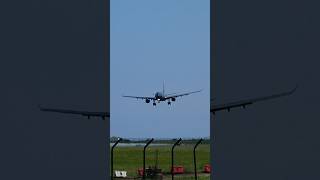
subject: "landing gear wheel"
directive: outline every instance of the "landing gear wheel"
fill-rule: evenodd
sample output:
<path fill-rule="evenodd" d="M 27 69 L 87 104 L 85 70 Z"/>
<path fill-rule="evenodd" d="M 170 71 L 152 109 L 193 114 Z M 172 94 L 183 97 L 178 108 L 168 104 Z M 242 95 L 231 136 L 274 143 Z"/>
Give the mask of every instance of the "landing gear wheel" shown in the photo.
<path fill-rule="evenodd" d="M 168 105 L 171 105 L 171 102 L 168 102 Z"/>
<path fill-rule="evenodd" d="M 153 106 L 156 106 L 156 103 L 154 101 Z"/>

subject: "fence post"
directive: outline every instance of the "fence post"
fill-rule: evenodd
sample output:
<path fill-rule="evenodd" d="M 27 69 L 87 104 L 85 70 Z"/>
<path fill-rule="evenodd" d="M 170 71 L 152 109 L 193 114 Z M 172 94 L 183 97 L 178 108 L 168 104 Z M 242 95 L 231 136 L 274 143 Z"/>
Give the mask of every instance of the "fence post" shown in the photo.
<path fill-rule="evenodd" d="M 119 138 L 112 147 L 111 152 L 111 180 L 113 180 L 113 151 L 116 146 L 122 139 L 123 138 Z"/>
<path fill-rule="evenodd" d="M 202 142 L 202 137 L 196 144 L 194 147 L 193 151 L 194 161 L 194 166 L 195 180 L 199 179 L 197 178 L 197 174 L 196 159 L 196 149 L 198 145 Z"/>
<path fill-rule="evenodd" d="M 172 147 L 171 156 L 171 170 L 172 180 L 174 179 L 173 167 L 174 165 L 174 150 L 175 146 L 179 144 L 180 143 L 182 139 L 180 137 L 180 139 L 176 141 Z"/>
<path fill-rule="evenodd" d="M 144 147 L 143 154 L 143 179 L 145 179 L 145 153 L 146 149 L 150 143 L 153 143 L 151 142 L 155 139 L 152 138 L 152 139 L 148 141 Z"/>

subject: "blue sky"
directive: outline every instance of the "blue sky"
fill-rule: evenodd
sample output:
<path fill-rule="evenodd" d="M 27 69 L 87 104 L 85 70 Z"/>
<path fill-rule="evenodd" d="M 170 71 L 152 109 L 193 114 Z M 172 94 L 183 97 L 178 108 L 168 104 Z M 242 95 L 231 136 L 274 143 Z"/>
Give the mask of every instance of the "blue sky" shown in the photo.
<path fill-rule="evenodd" d="M 133 0 L 111 0 L 110 41 L 111 51 L 110 70 L 110 88 L 111 136 L 119 136 L 129 138 L 152 138 L 205 137 L 210 135 L 210 116 L 209 112 L 210 100 L 210 13 L 209 0 Z M 124 98 L 120 95 L 151 96 L 157 91 L 161 91 L 163 81 L 165 81 L 166 93 L 185 92 L 203 89 L 202 92 L 180 98 L 169 107 L 166 102 L 162 102 L 155 107 L 140 100 Z"/>

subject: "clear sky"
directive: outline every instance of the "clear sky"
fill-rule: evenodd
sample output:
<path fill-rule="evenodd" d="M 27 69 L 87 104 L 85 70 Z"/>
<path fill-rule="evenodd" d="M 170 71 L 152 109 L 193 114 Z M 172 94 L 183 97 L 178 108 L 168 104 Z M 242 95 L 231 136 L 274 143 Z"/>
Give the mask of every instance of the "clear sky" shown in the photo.
<path fill-rule="evenodd" d="M 210 136 L 210 116 L 209 112 L 210 100 L 210 15 L 209 0 L 152 0 L 111 0 L 110 40 L 111 52 L 110 68 L 111 94 L 110 108 L 111 114 L 111 124 L 110 135 L 131 138 L 152 138 L 205 137 Z M 151 103 L 147 104 L 142 100 L 123 98 L 122 95 L 147 96 L 153 96 L 156 91 L 161 91 L 164 80 L 166 93 L 186 92 L 203 89 L 202 92 L 179 98 L 169 106 L 163 101 L 154 108 Z"/>

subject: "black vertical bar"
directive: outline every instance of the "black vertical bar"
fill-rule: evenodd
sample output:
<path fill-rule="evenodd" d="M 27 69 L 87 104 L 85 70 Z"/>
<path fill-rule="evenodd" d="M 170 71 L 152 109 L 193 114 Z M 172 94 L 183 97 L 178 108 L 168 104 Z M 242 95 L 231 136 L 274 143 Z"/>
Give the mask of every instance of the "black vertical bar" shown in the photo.
<path fill-rule="evenodd" d="M 179 144 L 182 139 L 181 138 L 177 141 L 176 141 L 172 147 L 171 156 L 171 170 L 172 180 L 174 179 L 173 167 L 174 165 L 174 150 L 175 146 Z"/>
<path fill-rule="evenodd" d="M 202 142 L 202 137 L 196 144 L 194 147 L 193 153 L 194 159 L 194 166 L 195 180 L 199 179 L 197 178 L 197 174 L 196 159 L 196 152 L 195 152 L 198 145 Z"/>
<path fill-rule="evenodd" d="M 211 68 L 210 75 L 210 97 L 213 98 L 216 96 L 216 81 L 213 80 L 214 75 L 213 70 L 215 69 L 214 65 L 216 65 L 218 54 L 217 56 L 218 48 L 217 31 L 218 27 L 217 25 L 218 19 L 218 14 L 221 16 L 221 8 L 217 8 L 217 6 L 218 0 L 210 0 L 210 70 Z M 210 140 L 214 139 L 215 130 L 214 130 L 216 125 L 215 118 L 215 112 L 211 110 L 212 114 L 210 112 Z M 213 166 L 214 164 L 214 149 L 215 145 L 212 141 L 210 144 L 210 153 L 211 153 L 210 157 L 210 161 Z M 215 179 L 213 175 L 214 175 L 212 170 L 211 173 L 211 180 Z M 210 103 L 210 110 L 213 108 L 212 103 Z M 221 17 L 219 17 L 220 18 L 220 22 L 219 22 L 221 25 Z M 221 6 L 221 0 L 219 5 Z M 222 47 L 219 43 L 220 48 Z M 219 40 L 220 42 L 223 40 Z"/>
<path fill-rule="evenodd" d="M 123 138 L 119 138 L 112 147 L 111 152 L 111 175 L 110 173 L 111 177 L 111 180 L 113 180 L 113 159 L 114 161 L 113 156 L 113 151 L 116 146 L 122 139 Z"/>
<path fill-rule="evenodd" d="M 144 147 L 143 154 L 143 179 L 145 179 L 145 151 L 148 146 L 154 139 L 152 137 L 152 139 L 148 141 Z"/>
<path fill-rule="evenodd" d="M 104 31 L 103 38 L 104 39 L 103 50 L 104 54 L 103 59 L 103 73 L 104 71 L 103 77 L 104 75 L 103 82 L 103 87 L 105 92 L 103 96 L 104 98 L 104 102 L 106 103 L 103 103 L 106 111 L 110 112 L 110 60 L 110 10 L 110 1 L 112 0 L 104 0 L 103 3 L 104 8 L 103 9 L 104 12 L 103 17 L 104 22 L 102 23 L 104 24 L 103 31 Z M 110 117 L 103 125 L 106 130 L 105 131 L 107 137 L 106 152 L 106 168 L 105 170 L 106 174 L 106 178 L 109 179 L 109 177 L 113 175 L 109 173 L 109 168 L 111 168 L 109 163 L 110 153 L 110 124 Z"/>

